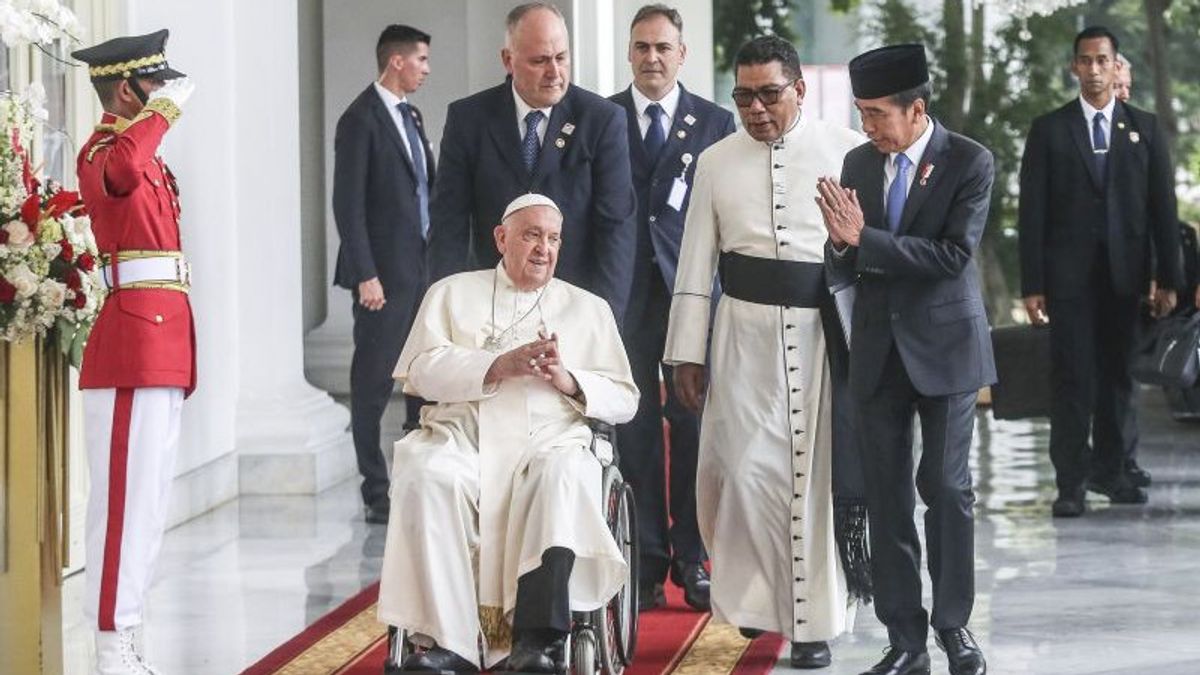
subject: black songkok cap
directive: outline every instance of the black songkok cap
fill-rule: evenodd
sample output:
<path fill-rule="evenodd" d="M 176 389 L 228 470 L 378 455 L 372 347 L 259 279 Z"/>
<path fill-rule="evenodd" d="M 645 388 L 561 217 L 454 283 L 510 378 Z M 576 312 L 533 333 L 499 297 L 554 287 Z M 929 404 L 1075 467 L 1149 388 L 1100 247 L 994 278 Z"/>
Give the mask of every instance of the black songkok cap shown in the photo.
<path fill-rule="evenodd" d="M 181 77 L 185 75 L 170 68 L 165 57 L 165 44 L 170 33 L 166 28 L 150 34 L 115 38 L 94 46 L 72 52 L 73 57 L 88 64 L 91 81 L 107 81 L 141 77 L 159 80 L 167 80 Z"/>
<path fill-rule="evenodd" d="M 904 44 L 883 47 L 866 52 L 857 56 L 849 62 L 849 73 L 854 97 L 861 99 L 874 99 L 888 96 L 912 89 L 929 81 L 929 75 L 924 46 L 920 44 Z"/>

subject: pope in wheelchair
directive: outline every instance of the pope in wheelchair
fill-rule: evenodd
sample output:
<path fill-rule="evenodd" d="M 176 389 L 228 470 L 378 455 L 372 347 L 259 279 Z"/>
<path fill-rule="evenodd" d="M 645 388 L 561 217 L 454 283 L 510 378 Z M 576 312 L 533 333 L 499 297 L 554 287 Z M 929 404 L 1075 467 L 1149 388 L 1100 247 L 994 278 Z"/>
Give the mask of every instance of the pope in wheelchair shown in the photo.
<path fill-rule="evenodd" d="M 406 392 L 437 402 L 422 409 L 420 427 L 395 444 L 391 486 L 391 507 L 378 605 L 379 620 L 401 630 L 416 649 L 399 664 L 400 671 L 436 673 L 476 672 L 507 659 L 504 671 L 550 673 L 564 671 L 564 644 L 572 627 L 572 613 L 599 611 L 629 584 L 629 566 L 607 520 L 601 462 L 592 451 L 591 419 L 613 424 L 629 420 L 637 410 L 638 394 L 611 309 L 604 300 L 553 276 L 561 239 L 562 216 L 552 199 L 529 193 L 511 202 L 493 236 L 503 259 L 495 269 L 460 273 L 434 283 L 426 293 L 394 373 Z"/>

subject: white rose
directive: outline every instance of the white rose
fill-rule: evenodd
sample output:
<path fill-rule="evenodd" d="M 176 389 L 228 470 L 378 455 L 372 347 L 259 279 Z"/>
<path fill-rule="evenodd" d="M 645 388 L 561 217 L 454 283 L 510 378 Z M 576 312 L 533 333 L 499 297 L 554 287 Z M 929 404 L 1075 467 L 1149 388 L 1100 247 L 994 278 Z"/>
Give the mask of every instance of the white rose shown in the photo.
<path fill-rule="evenodd" d="M 40 285 L 38 291 L 42 304 L 47 307 L 56 309 L 62 307 L 66 299 L 66 294 L 67 288 L 63 283 L 50 279 L 44 279 Z"/>
<path fill-rule="evenodd" d="M 8 246 L 19 249 L 23 249 L 29 247 L 34 241 L 34 237 L 32 233 L 26 225 L 21 221 L 15 220 L 4 225 L 3 230 L 8 233 Z"/>
<path fill-rule="evenodd" d="M 20 264 L 11 271 L 8 276 L 8 280 L 16 288 L 17 298 L 26 298 L 30 297 L 38 291 L 40 278 L 32 272 L 25 264 Z"/>

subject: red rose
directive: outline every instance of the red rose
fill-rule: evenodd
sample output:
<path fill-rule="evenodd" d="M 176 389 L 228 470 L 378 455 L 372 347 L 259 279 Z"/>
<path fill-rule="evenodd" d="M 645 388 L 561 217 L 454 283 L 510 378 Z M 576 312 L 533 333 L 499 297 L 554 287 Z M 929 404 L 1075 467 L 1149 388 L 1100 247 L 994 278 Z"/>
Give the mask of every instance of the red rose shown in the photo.
<path fill-rule="evenodd" d="M 61 246 L 61 250 L 59 257 L 62 261 L 70 263 L 74 258 L 74 251 L 72 245 L 64 238 L 58 242 Z"/>
<path fill-rule="evenodd" d="M 65 283 L 69 289 L 77 291 L 81 288 L 81 279 L 78 271 L 74 269 L 68 269 L 66 273 Z"/>
<path fill-rule="evenodd" d="M 0 277 L 0 303 L 11 304 L 15 298 L 16 294 L 16 289 L 14 285 L 10 283 L 7 279 Z"/>
<path fill-rule="evenodd" d="M 86 272 L 89 272 L 93 270 L 95 266 L 95 257 L 89 252 L 85 252 L 79 256 L 75 263 L 78 268 Z"/>
<path fill-rule="evenodd" d="M 0 245 L 7 244 L 9 238 L 9 234 L 6 230 L 0 229 Z"/>
<path fill-rule="evenodd" d="M 73 299 L 72 303 L 75 309 L 83 309 L 86 303 L 86 296 L 81 292 L 76 292 Z"/>

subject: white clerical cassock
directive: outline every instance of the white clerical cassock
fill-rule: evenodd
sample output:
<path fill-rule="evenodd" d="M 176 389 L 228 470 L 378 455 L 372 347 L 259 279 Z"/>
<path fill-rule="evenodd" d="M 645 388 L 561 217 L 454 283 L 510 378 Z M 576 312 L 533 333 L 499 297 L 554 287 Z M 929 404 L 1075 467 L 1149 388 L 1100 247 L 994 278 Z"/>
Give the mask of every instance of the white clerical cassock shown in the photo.
<path fill-rule="evenodd" d="M 825 641 L 850 628 L 853 618 L 834 536 L 831 478 L 830 382 L 819 309 L 748 303 L 725 294 L 718 303 L 712 327 L 708 394 L 702 418 L 696 489 L 698 524 L 713 565 L 712 607 L 715 618 L 740 626 L 782 633 L 794 641 Z M 712 282 L 721 252 L 775 260 L 821 263 L 827 234 L 815 199 L 818 176 L 839 176 L 844 154 L 865 140 L 855 132 L 803 117 L 776 143 L 757 142 L 743 130 L 713 145 L 700 156 L 685 229 L 664 357 L 667 364 L 707 363 Z"/>
<path fill-rule="evenodd" d="M 623 586 L 627 567 L 608 528 L 602 508 L 600 464 L 590 451 L 589 417 L 613 424 L 629 420 L 637 410 L 638 394 L 614 318 L 605 300 L 556 278 L 537 291 L 515 289 L 500 262 L 496 269 L 458 274 L 434 284 L 426 294 L 394 373 L 406 392 L 438 403 L 422 408 L 420 427 L 395 444 L 390 519 L 382 572 L 378 615 L 382 622 L 428 636 L 468 660 L 490 666 L 508 654 L 518 577 L 540 566 L 543 552 L 550 547 L 566 547 L 576 554 L 569 585 L 571 611 L 591 611 L 603 605 Z M 485 387 L 484 376 L 497 355 L 537 339 L 539 330 L 557 334 L 561 361 L 580 385 L 582 400 L 566 396 L 545 381 L 531 376 Z"/>

